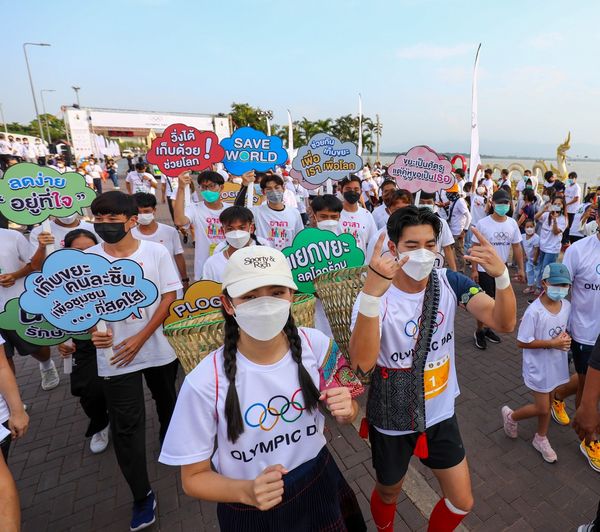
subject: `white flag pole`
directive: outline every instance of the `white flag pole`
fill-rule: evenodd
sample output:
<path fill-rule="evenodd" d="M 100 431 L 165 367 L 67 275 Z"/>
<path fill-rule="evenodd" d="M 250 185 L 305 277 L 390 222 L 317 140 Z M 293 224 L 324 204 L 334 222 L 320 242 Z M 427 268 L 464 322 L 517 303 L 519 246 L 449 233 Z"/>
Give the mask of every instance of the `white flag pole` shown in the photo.
<path fill-rule="evenodd" d="M 268 116 L 266 116 L 267 134 L 269 136 L 271 136 L 271 124 Z"/>
<path fill-rule="evenodd" d="M 293 128 L 293 124 L 291 114 L 288 108 L 287 112 L 288 116 L 288 157 L 291 164 L 294 156 L 294 149 Z"/>
<path fill-rule="evenodd" d="M 479 59 L 479 55 L 481 47 L 481 42 L 477 49 L 473 72 L 472 89 L 472 102 L 471 125 L 471 139 L 470 150 L 469 175 L 474 187 L 476 187 L 477 169 L 480 164 L 479 145 L 478 114 L 478 105 L 477 82 Z"/>
<path fill-rule="evenodd" d="M 362 141 L 362 102 L 361 95 L 359 92 L 358 99 L 358 121 L 359 119 L 358 128 L 358 143 L 357 154 L 362 157 L 363 146 Z"/>

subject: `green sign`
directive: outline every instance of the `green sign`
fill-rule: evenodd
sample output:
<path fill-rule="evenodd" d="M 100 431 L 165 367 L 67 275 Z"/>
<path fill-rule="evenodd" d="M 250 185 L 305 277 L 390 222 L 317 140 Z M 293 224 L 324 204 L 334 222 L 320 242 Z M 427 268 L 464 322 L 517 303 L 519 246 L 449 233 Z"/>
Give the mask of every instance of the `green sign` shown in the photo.
<path fill-rule="evenodd" d="M 19 307 L 19 298 L 13 298 L 6 305 L 4 311 L 0 313 L 0 328 L 8 330 L 14 330 L 20 338 L 32 344 L 42 346 L 48 346 L 57 345 L 67 341 L 72 338 L 80 340 L 86 340 L 91 338 L 91 334 L 79 334 L 66 332 L 53 326 L 40 315 L 33 315 L 26 312 Z"/>
<path fill-rule="evenodd" d="M 282 250 L 290 266 L 295 281 L 301 293 L 315 294 L 314 281 L 319 275 L 332 271 L 361 266 L 363 265 L 365 257 L 364 253 L 357 245 L 355 238 L 350 234 L 345 233 L 338 236 L 335 233 L 314 228 L 307 228 L 298 233 L 295 237 L 292 246 Z"/>
<path fill-rule="evenodd" d="M 0 182 L 0 212 L 9 220 L 20 225 L 30 225 L 42 223 L 51 216 L 66 217 L 76 213 L 83 214 L 83 209 L 90 206 L 97 194 L 86 185 L 85 177 L 76 172 L 69 172 L 62 174 L 52 168 L 31 163 L 21 163 L 8 168 Z"/>

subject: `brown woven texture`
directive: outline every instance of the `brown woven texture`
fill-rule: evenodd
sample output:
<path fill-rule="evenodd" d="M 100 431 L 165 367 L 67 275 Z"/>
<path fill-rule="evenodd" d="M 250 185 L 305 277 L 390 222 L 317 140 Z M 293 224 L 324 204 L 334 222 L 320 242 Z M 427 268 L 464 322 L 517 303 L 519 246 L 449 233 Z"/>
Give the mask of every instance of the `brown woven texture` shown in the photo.
<path fill-rule="evenodd" d="M 164 329 L 164 334 L 174 350 L 186 374 L 193 370 L 200 361 L 210 353 L 223 345 L 223 334 L 224 320 L 220 311 L 215 311 L 198 316 L 184 319 L 167 325 Z M 313 295 L 297 294 L 292 305 L 292 314 L 298 326 L 309 327 L 314 327 L 314 308 L 315 300 Z"/>
<path fill-rule="evenodd" d="M 363 286 L 367 269 L 366 265 L 361 267 L 351 268 L 326 273 L 319 276 L 314 282 L 315 288 L 321 301 L 335 340 L 343 354 L 349 359 L 349 343 L 351 334 L 350 330 L 352 309 L 358 294 Z"/>

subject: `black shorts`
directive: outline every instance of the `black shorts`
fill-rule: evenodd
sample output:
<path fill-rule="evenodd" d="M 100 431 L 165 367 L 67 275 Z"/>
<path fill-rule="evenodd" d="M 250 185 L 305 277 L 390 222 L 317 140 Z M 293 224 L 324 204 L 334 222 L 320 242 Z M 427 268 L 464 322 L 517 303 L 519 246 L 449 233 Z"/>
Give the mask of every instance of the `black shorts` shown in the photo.
<path fill-rule="evenodd" d="M 22 356 L 26 356 L 35 354 L 40 350 L 40 346 L 37 346 L 26 341 L 19 337 L 15 331 L 0 329 L 0 334 L 5 341 L 3 345 L 5 352 L 7 358 L 11 358 L 15 355 L 15 350 Z"/>
<path fill-rule="evenodd" d="M 392 436 L 381 433 L 374 427 L 369 427 L 369 436 L 372 452 L 372 461 L 378 482 L 383 485 L 390 486 L 397 484 L 406 474 L 419 434 L 415 433 L 402 436 Z M 420 461 L 431 469 L 447 469 L 460 464 L 465 457 L 465 452 L 456 416 L 451 417 L 426 429 L 429 457 Z"/>
<path fill-rule="evenodd" d="M 491 297 L 495 298 L 496 287 L 495 278 L 484 272 L 479 271 L 479 283 L 478 283 L 485 293 Z"/>
<path fill-rule="evenodd" d="M 575 371 L 579 374 L 586 374 L 590 357 L 594 347 L 593 345 L 588 345 L 579 343 L 572 339 L 571 349 Z"/>

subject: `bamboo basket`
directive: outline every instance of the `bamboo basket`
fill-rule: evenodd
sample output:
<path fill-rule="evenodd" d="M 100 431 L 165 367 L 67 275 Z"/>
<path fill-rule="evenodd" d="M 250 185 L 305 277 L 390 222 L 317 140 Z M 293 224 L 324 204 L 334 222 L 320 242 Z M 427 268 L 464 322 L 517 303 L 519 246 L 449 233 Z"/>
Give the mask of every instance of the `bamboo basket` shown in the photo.
<path fill-rule="evenodd" d="M 175 352 L 186 374 L 193 370 L 200 361 L 210 353 L 223 345 L 223 334 L 224 320 L 220 311 L 216 311 L 188 318 L 169 324 L 164 329 L 164 334 Z M 314 308 L 315 300 L 313 295 L 297 294 L 292 305 L 292 314 L 298 326 L 309 327 L 314 327 Z"/>
<path fill-rule="evenodd" d="M 322 303 L 324 311 L 328 319 L 335 340 L 345 357 L 349 360 L 349 344 L 351 333 L 351 320 L 352 310 L 358 294 L 363 286 L 366 275 L 367 267 L 349 268 L 325 273 L 316 278 L 314 282 L 315 288 Z"/>

